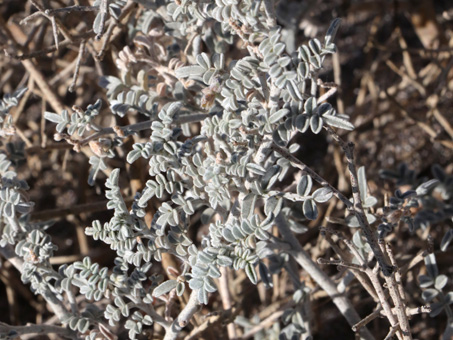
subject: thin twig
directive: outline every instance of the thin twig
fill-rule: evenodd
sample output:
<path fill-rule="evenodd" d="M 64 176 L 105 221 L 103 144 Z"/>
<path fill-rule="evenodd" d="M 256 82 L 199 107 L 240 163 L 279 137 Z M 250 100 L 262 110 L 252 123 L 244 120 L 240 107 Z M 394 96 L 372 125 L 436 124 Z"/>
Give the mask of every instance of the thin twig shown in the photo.
<path fill-rule="evenodd" d="M 72 81 L 68 89 L 69 92 L 73 92 L 75 86 L 77 81 L 80 69 L 80 67 L 83 55 L 85 51 L 85 40 L 82 40 L 79 47 L 79 52 L 76 60 L 77 60 L 73 77 Z"/>
<path fill-rule="evenodd" d="M 417 125 L 424 131 L 432 138 L 435 139 L 437 136 L 437 132 L 430 126 L 426 123 L 422 121 L 418 120 L 416 120 L 410 116 L 409 112 L 387 91 L 387 89 L 384 90 L 384 91 L 387 98 L 391 100 L 391 102 L 395 104 L 399 111 L 409 122 Z"/>
<path fill-rule="evenodd" d="M 394 325 L 396 326 L 392 326 L 387 335 L 384 339 L 385 340 L 389 340 L 393 339 L 393 335 L 395 335 L 395 334 L 399 329 L 398 325 Z"/>
<path fill-rule="evenodd" d="M 59 50 L 59 43 L 58 34 L 58 30 L 55 17 L 54 16 L 50 16 L 50 20 L 51 22 L 52 28 L 55 44 L 57 51 Z"/>
<path fill-rule="evenodd" d="M 275 312 L 265 319 L 260 322 L 260 323 L 249 330 L 243 335 L 239 338 L 239 340 L 243 340 L 248 339 L 252 337 L 257 333 L 264 329 L 271 327 L 283 314 L 285 312 L 284 310 L 280 310 Z"/>
<path fill-rule="evenodd" d="M 390 244 L 387 244 L 387 248 L 386 246 L 388 256 L 393 267 L 396 268 L 395 273 L 395 280 L 397 284 L 400 296 L 403 301 L 403 303 L 406 299 L 404 289 L 402 282 L 402 278 L 401 273 L 392 250 Z"/>
<path fill-rule="evenodd" d="M 417 81 L 413 79 L 408 75 L 404 72 L 399 69 L 389 58 L 385 62 L 388 67 L 402 78 L 408 82 L 417 89 L 421 96 L 424 97 L 426 96 L 426 91 L 423 85 L 421 84 Z"/>
<path fill-rule="evenodd" d="M 103 211 L 107 210 L 107 205 L 108 201 L 100 201 L 102 202 L 87 203 L 64 208 L 45 210 L 38 212 L 32 213 L 30 217 L 31 221 L 45 221 L 65 217 L 69 215 L 77 215 L 83 213 L 91 213 Z M 131 197 L 125 199 L 126 204 L 131 203 L 134 199 Z"/>
<path fill-rule="evenodd" d="M 30 60 L 21 60 L 23 65 L 30 74 L 30 75 L 38 86 L 45 97 L 47 101 L 55 112 L 59 112 L 63 111 L 65 107 L 61 101 L 50 87 L 42 73 L 38 69 L 34 63 Z"/>
<path fill-rule="evenodd" d="M 337 92 L 337 87 L 333 87 L 331 88 L 317 99 L 317 103 L 320 104 L 326 101 Z"/>
<path fill-rule="evenodd" d="M 73 5 L 75 6 L 70 6 L 62 8 L 54 9 L 47 9 L 43 12 L 48 15 L 52 15 L 62 13 L 68 13 L 76 11 L 79 12 L 86 12 L 95 11 L 99 10 L 99 6 L 79 6 Z"/>
<path fill-rule="evenodd" d="M 62 24 L 60 20 L 51 15 L 47 15 L 46 13 L 46 9 L 36 1 L 34 0 L 30 0 L 31 3 L 50 21 L 51 21 L 52 27 L 55 43 L 55 45 L 58 51 L 59 46 L 58 39 L 58 29 L 67 40 L 73 41 L 73 38 L 68 29 L 63 25 Z"/>
<path fill-rule="evenodd" d="M 373 287 L 370 283 L 367 276 L 364 272 L 366 268 L 366 262 L 361 255 L 357 250 L 355 246 L 339 232 L 334 231 L 329 228 L 320 228 L 322 234 L 324 234 L 328 242 L 337 254 L 343 259 L 347 259 L 351 258 L 346 256 L 346 252 L 336 245 L 331 238 L 330 234 L 334 234 L 347 245 L 352 254 L 358 261 L 360 265 L 360 270 L 356 270 L 352 272 L 356 278 L 365 289 L 370 295 L 376 303 L 379 302 L 379 298 L 376 293 Z"/>
<path fill-rule="evenodd" d="M 327 181 L 319 175 L 313 170 L 301 161 L 295 157 L 286 149 L 279 146 L 272 142 L 268 141 L 264 141 L 261 145 L 268 145 L 270 150 L 274 151 L 278 153 L 285 158 L 292 162 L 295 167 L 299 168 L 303 172 L 309 175 L 317 182 L 323 186 L 327 187 L 332 190 L 333 195 L 343 202 L 349 211 L 353 209 L 353 205 L 346 196 L 345 196 Z"/>
<path fill-rule="evenodd" d="M 375 233 L 370 226 L 364 211 L 361 193 L 360 194 L 358 183 L 358 177 L 354 160 L 353 149 L 354 151 L 354 146 L 353 142 L 347 143 L 331 128 L 327 126 L 327 130 L 332 137 L 342 148 L 345 154 L 347 160 L 353 198 L 353 209 L 352 211 L 356 217 L 368 243 L 370 246 L 375 257 L 385 277 L 390 276 L 393 271 L 393 267 L 388 263 L 380 247 Z"/>
<path fill-rule="evenodd" d="M 91 38 L 96 34 L 92 30 L 83 33 L 78 36 L 72 38 L 72 40 L 66 39 L 60 42 L 58 46 L 54 45 L 44 49 L 27 53 L 17 54 L 11 54 L 4 50 L 5 54 L 10 57 L 19 60 L 24 60 L 43 56 L 47 54 L 55 52 L 58 48 L 67 47 L 75 43 L 79 43 L 82 40 L 86 40 Z"/>
<path fill-rule="evenodd" d="M 232 308 L 231 310 L 227 311 L 210 313 L 202 318 L 206 319 L 198 326 L 193 329 L 188 335 L 184 337 L 184 340 L 195 340 L 201 338 L 202 333 L 208 330 L 214 329 L 221 321 L 223 325 L 227 320 L 232 320 L 239 314 L 241 310 L 236 308 Z"/>
<path fill-rule="evenodd" d="M 366 270 L 361 266 L 353 263 L 347 262 L 343 260 L 335 260 L 331 259 L 329 260 L 321 258 L 318 258 L 317 261 L 319 264 L 328 265 L 334 265 L 347 268 L 358 271 L 363 272 Z"/>
<path fill-rule="evenodd" d="M 23 25 L 28 24 L 28 21 L 33 20 L 38 17 L 44 16 L 43 12 L 39 11 L 37 11 L 26 17 L 19 22 L 20 25 Z"/>
<path fill-rule="evenodd" d="M 382 307 L 385 315 L 389 322 L 392 327 L 396 326 L 397 322 L 397 321 L 393 313 L 390 305 L 386 298 L 386 296 L 378 277 L 378 273 L 370 268 L 369 269 L 368 267 L 366 272 L 369 277 L 379 299 L 380 304 Z M 399 338 L 402 339 L 402 338 L 399 334 Z"/>
<path fill-rule="evenodd" d="M 352 330 L 354 331 L 358 331 L 360 328 L 365 326 L 370 322 L 375 319 L 379 316 L 382 309 L 383 308 L 379 306 L 377 309 L 370 314 L 368 315 L 356 324 L 352 326 Z"/>
<path fill-rule="evenodd" d="M 401 267 L 401 275 L 404 275 L 411 269 L 419 263 L 423 261 L 424 259 L 429 253 L 427 250 L 424 250 L 420 252 L 408 262 L 408 263 Z"/>

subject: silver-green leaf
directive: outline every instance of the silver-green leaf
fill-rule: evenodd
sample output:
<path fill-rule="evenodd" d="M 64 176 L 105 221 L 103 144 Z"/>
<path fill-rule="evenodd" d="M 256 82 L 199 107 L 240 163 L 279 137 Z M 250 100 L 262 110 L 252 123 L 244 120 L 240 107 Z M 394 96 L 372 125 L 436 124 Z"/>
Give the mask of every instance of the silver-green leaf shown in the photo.
<path fill-rule="evenodd" d="M 176 287 L 178 283 L 176 280 L 168 280 L 162 283 L 154 289 L 152 294 L 154 297 L 158 297 L 160 296 L 168 293 Z"/>
<path fill-rule="evenodd" d="M 303 202 L 303 212 L 306 218 L 310 220 L 316 220 L 318 217 L 318 211 L 317 206 L 314 200 L 313 199 L 309 199 Z"/>

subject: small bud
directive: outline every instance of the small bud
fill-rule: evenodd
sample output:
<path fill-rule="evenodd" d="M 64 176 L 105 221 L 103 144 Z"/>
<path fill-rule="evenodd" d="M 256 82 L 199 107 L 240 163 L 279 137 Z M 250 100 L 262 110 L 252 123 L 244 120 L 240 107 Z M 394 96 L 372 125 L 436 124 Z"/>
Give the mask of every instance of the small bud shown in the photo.
<path fill-rule="evenodd" d="M 16 134 L 16 128 L 14 126 L 10 125 L 5 127 L 1 130 L 1 135 L 4 136 L 12 136 Z"/>
<path fill-rule="evenodd" d="M 80 106 L 74 105 L 73 104 L 72 109 L 73 111 L 79 113 L 79 114 L 83 114 L 83 110 Z"/>
<path fill-rule="evenodd" d="M 167 85 L 165 83 L 161 82 L 157 85 L 156 90 L 157 94 L 161 97 L 165 97 L 167 92 Z"/>
<path fill-rule="evenodd" d="M 107 156 L 108 152 L 108 148 L 105 145 L 105 144 L 98 141 L 90 141 L 89 144 L 91 151 L 97 156 L 102 158 L 103 157 Z"/>
<path fill-rule="evenodd" d="M 169 69 L 174 69 L 178 68 L 176 67 L 180 61 L 178 58 L 174 58 L 170 59 L 170 60 L 168 64 Z M 184 64 L 181 65 L 184 66 Z"/>
<path fill-rule="evenodd" d="M 74 143 L 73 150 L 77 152 L 78 154 L 81 150 L 81 147 L 79 143 Z"/>

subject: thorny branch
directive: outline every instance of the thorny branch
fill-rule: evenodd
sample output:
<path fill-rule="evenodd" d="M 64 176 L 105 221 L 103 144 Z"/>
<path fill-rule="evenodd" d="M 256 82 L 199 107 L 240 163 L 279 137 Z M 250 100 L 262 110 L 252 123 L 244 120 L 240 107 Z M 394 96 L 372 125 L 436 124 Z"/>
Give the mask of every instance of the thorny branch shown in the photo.
<path fill-rule="evenodd" d="M 339 310 L 349 323 L 351 327 L 360 321 L 360 318 L 353 306 L 347 297 L 339 293 L 334 283 L 327 274 L 322 271 L 305 251 L 289 228 L 282 214 L 279 214 L 276 218 L 275 222 L 284 240 L 291 245 L 292 250 L 287 251 L 296 261 L 317 283 L 332 299 L 332 300 Z M 375 339 L 365 327 L 360 330 L 360 335 L 365 339 Z"/>
<path fill-rule="evenodd" d="M 316 181 L 322 185 L 330 188 L 335 196 L 340 199 L 357 218 L 364 234 L 375 256 L 384 275 L 386 283 L 389 289 L 390 295 L 396 307 L 398 322 L 391 311 L 391 308 L 385 297 L 384 292 L 380 284 L 376 273 L 369 267 L 363 268 L 343 261 L 331 263 L 343 266 L 352 269 L 365 271 L 368 275 L 393 329 L 393 327 L 401 327 L 402 339 L 412 339 L 404 304 L 398 287 L 395 281 L 394 267 L 389 265 L 384 255 L 384 250 L 380 245 L 374 232 L 369 224 L 364 211 L 358 185 L 358 177 L 353 156 L 353 144 L 344 142 L 330 127 L 326 127 L 329 133 L 335 141 L 337 141 L 343 149 L 347 159 L 353 196 L 353 204 L 342 194 L 314 171 L 292 155 L 289 152 L 273 143 L 269 147 L 279 153 L 284 157 L 288 159 L 297 167 L 309 175 Z"/>

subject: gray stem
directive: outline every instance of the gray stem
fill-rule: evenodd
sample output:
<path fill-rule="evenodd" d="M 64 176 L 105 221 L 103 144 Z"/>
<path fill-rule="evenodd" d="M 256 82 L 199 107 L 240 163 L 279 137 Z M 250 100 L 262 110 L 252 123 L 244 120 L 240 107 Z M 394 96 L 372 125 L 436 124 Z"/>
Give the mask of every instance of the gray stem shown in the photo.
<path fill-rule="evenodd" d="M 190 320 L 197 311 L 199 306 L 198 298 L 197 296 L 199 291 L 195 290 L 191 293 L 189 300 L 187 304 L 170 326 L 167 330 L 165 335 L 164 340 L 176 340 L 181 330 L 188 324 Z"/>

